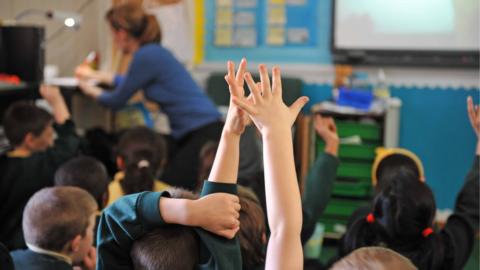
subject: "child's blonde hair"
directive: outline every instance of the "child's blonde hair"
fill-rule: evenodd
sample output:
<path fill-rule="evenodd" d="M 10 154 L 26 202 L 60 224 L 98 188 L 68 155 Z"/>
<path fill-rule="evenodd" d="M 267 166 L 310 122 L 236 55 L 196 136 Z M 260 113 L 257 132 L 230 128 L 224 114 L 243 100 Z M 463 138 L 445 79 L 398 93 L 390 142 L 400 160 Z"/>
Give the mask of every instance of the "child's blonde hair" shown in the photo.
<path fill-rule="evenodd" d="M 331 269 L 334 270 L 358 269 L 379 270 L 388 270 L 395 269 L 412 270 L 417 269 L 411 262 L 410 260 L 396 252 L 392 250 L 386 248 L 380 247 L 363 247 L 365 248 L 360 248 L 354 251 L 335 264 Z"/>

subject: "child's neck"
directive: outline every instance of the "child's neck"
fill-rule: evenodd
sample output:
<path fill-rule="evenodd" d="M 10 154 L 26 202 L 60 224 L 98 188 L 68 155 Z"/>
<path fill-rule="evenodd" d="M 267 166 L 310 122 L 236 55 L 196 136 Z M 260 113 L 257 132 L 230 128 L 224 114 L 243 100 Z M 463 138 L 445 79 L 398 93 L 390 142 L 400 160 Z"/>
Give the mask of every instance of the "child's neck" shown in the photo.
<path fill-rule="evenodd" d="M 22 145 L 15 148 L 11 151 L 8 154 L 9 157 L 22 158 L 29 157 L 32 153 L 33 152 L 26 147 Z"/>
<path fill-rule="evenodd" d="M 36 253 L 47 255 L 63 261 L 71 265 L 72 264 L 72 260 L 71 256 L 70 256 L 64 252 L 53 251 L 49 250 L 30 244 L 27 243 L 27 247 L 32 251 Z"/>

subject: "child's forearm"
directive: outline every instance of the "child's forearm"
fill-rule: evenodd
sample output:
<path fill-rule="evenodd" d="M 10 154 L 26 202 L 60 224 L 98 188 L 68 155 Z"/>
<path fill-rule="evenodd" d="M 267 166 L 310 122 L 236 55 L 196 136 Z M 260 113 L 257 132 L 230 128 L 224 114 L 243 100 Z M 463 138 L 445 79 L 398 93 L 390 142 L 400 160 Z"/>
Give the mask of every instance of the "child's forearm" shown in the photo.
<path fill-rule="evenodd" d="M 301 203 L 299 189 L 294 165 L 292 140 L 290 129 L 284 129 L 265 134 L 263 137 L 265 155 L 264 167 L 265 165 L 265 179 L 268 214 L 269 224 L 271 229 L 279 228 L 284 225 L 292 226 L 300 233 L 301 223 Z"/>
<path fill-rule="evenodd" d="M 63 97 L 60 97 L 50 104 L 51 108 L 52 106 L 54 118 L 56 123 L 61 125 L 65 123 L 71 116 Z"/>
<path fill-rule="evenodd" d="M 263 135 L 264 148 L 265 184 L 269 226 L 271 230 L 271 234 L 268 247 L 266 263 L 266 269 L 294 269 L 303 263 L 301 261 L 303 257 L 300 238 L 302 219 L 302 215 L 300 194 L 294 167 L 292 138 L 290 129 L 276 130 Z M 291 258 L 287 260 L 281 260 L 278 258 Z"/>
<path fill-rule="evenodd" d="M 240 135 L 232 133 L 224 130 L 222 134 L 215 158 L 208 180 L 209 181 L 235 184 L 237 181 L 239 158 L 239 149 Z"/>
<path fill-rule="evenodd" d="M 162 197 L 159 202 L 160 214 L 162 218 L 166 223 L 171 224 L 192 225 L 193 221 L 192 220 L 191 214 L 189 210 L 191 206 L 191 200 L 183 199 L 174 199 L 170 198 Z"/>

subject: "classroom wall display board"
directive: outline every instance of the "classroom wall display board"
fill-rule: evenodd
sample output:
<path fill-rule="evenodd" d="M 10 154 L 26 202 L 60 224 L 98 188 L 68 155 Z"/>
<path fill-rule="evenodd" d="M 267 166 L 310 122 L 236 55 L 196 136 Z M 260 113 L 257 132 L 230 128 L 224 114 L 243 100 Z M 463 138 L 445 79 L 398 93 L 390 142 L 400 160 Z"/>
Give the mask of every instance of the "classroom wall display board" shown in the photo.
<path fill-rule="evenodd" d="M 239 59 L 244 56 L 253 61 L 310 63 L 330 63 L 329 38 L 328 32 L 323 34 L 321 30 L 330 29 L 329 13 L 331 9 L 331 1 L 301 0 L 206 0 L 204 4 L 205 28 L 205 61 L 224 61 L 228 59 Z"/>

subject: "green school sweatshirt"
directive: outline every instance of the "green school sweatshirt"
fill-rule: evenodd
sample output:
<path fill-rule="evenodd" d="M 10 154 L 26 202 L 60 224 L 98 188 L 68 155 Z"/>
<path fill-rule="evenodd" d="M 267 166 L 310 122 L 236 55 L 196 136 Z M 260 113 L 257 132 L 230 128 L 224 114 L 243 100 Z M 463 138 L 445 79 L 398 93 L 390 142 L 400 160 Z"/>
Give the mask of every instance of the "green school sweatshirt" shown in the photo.
<path fill-rule="evenodd" d="M 112 269 L 118 270 L 127 269 L 133 269 L 132 262 L 130 256 L 130 250 L 135 240 L 140 238 L 152 229 L 167 225 L 160 215 L 159 201 L 161 197 L 170 197 L 169 193 L 165 191 L 163 192 L 143 192 L 122 197 L 103 211 L 100 221 L 97 237 L 97 270 Z M 197 268 L 202 270 L 213 269 L 217 270 L 230 269 L 242 269 L 241 253 L 238 236 L 231 240 L 215 235 L 200 228 L 194 228 L 200 240 L 200 257 L 201 263 Z M 225 192 L 231 194 L 237 194 L 237 188 L 236 184 L 231 184 L 217 183 L 205 181 L 201 195 L 202 197 L 213 193 Z"/>
<path fill-rule="evenodd" d="M 303 219 L 301 236 L 302 244 L 305 244 L 314 232 L 315 226 L 321 215 L 327 206 L 332 192 L 334 180 L 336 179 L 337 171 L 340 162 L 338 158 L 326 152 L 320 154 L 309 171 L 306 179 L 306 183 L 302 200 Z"/>

